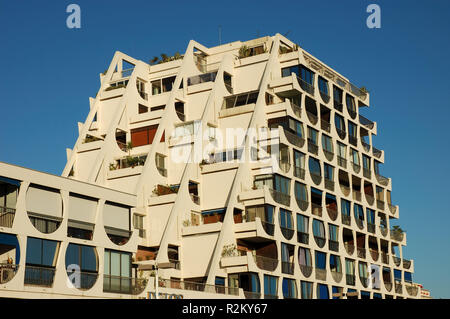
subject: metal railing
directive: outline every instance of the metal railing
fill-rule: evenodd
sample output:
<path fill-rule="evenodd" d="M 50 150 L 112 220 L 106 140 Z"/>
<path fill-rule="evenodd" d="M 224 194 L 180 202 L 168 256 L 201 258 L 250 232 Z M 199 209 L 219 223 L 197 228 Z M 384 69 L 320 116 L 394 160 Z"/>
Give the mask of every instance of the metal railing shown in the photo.
<path fill-rule="evenodd" d="M 345 196 L 348 196 L 350 192 L 350 187 L 345 185 L 340 184 L 341 191 L 343 192 Z"/>
<path fill-rule="evenodd" d="M 348 106 L 347 104 L 347 109 L 349 114 L 352 119 L 355 119 L 356 115 L 357 115 L 356 110 L 354 110 L 348 107 Z"/>
<path fill-rule="evenodd" d="M 173 265 L 173 269 L 180 270 L 181 268 L 181 264 L 179 260 L 171 259 L 169 259 L 169 262 Z M 242 250 L 238 250 L 238 253 L 243 253 L 243 251 Z M 246 251 L 244 251 L 245 253 L 246 256 Z"/>
<path fill-rule="evenodd" d="M 403 241 L 404 236 L 404 232 L 402 231 L 400 231 L 392 229 L 391 228 L 390 233 L 391 238 L 397 241 Z"/>
<path fill-rule="evenodd" d="M 308 151 L 313 154 L 318 155 L 318 147 L 316 143 L 315 145 L 315 142 L 308 138 Z"/>
<path fill-rule="evenodd" d="M 261 293 L 255 292 L 244 291 L 244 295 L 245 299 L 261 299 Z"/>
<path fill-rule="evenodd" d="M 382 151 L 372 146 L 372 152 L 375 157 L 380 158 L 382 154 Z"/>
<path fill-rule="evenodd" d="M 411 266 L 411 260 L 403 259 L 403 266 L 405 269 L 409 269 Z"/>
<path fill-rule="evenodd" d="M 164 288 L 169 288 L 185 290 L 204 292 L 210 293 L 232 295 L 239 295 L 239 287 L 227 287 L 219 285 L 213 285 L 207 284 L 200 282 L 195 282 L 185 281 L 170 279 L 165 279 L 159 278 L 159 287 Z"/>
<path fill-rule="evenodd" d="M 383 200 L 381 200 L 377 199 L 377 208 L 380 210 L 384 210 L 385 206 L 385 204 Z"/>
<path fill-rule="evenodd" d="M 325 244 L 326 243 L 326 239 L 322 237 L 316 236 L 314 236 L 314 238 L 318 246 L 322 248 Z"/>
<path fill-rule="evenodd" d="M 335 220 L 336 220 L 338 213 L 338 212 L 334 205 L 332 206 L 329 205 L 325 208 L 327 208 L 328 216 L 329 214 L 330 219 L 334 221 Z"/>
<path fill-rule="evenodd" d="M 347 160 L 344 158 L 338 155 L 337 154 L 337 159 L 338 165 L 346 169 L 347 167 Z"/>
<path fill-rule="evenodd" d="M 358 174 L 360 171 L 361 167 L 360 165 L 353 162 L 352 163 L 353 171 Z"/>
<path fill-rule="evenodd" d="M 309 277 L 312 273 L 313 269 L 313 267 L 308 265 L 304 265 L 300 264 L 300 269 L 302 273 L 305 277 Z"/>
<path fill-rule="evenodd" d="M 306 113 L 309 120 L 313 125 L 317 124 L 318 120 L 318 119 L 317 115 L 316 115 L 311 112 L 307 110 L 306 109 Z"/>
<path fill-rule="evenodd" d="M 389 181 L 389 179 L 381 175 L 377 174 L 375 174 L 377 180 L 381 185 L 386 186 L 388 185 Z"/>
<path fill-rule="evenodd" d="M 233 94 L 233 87 L 229 84 L 225 83 L 225 86 L 227 90 L 230 94 Z"/>
<path fill-rule="evenodd" d="M 360 124 L 364 126 L 369 129 L 373 129 L 374 125 L 374 123 L 375 122 L 371 121 L 360 114 L 359 116 L 359 120 Z"/>
<path fill-rule="evenodd" d="M 268 235 L 273 236 L 274 234 L 274 229 L 275 225 L 272 223 L 271 223 L 261 220 L 261 225 L 262 223 L 263 228 L 266 232 Z"/>
<path fill-rule="evenodd" d="M 297 240 L 299 243 L 306 244 L 306 245 L 309 244 L 309 234 L 307 233 L 297 231 Z"/>
<path fill-rule="evenodd" d="M 304 180 L 305 178 L 305 169 L 295 166 L 294 167 L 294 176 L 300 178 Z"/>
<path fill-rule="evenodd" d="M 131 277 L 118 276 L 108 275 L 103 275 L 103 290 L 104 292 L 124 294 L 128 294 L 137 295 L 143 292 L 147 285 L 148 281 L 147 279 Z"/>
<path fill-rule="evenodd" d="M 343 224 L 350 226 L 351 224 L 351 216 L 349 215 L 341 214 L 341 219 Z"/>
<path fill-rule="evenodd" d="M 290 206 L 290 195 L 283 193 L 280 192 L 273 189 L 269 189 L 269 191 L 274 201 L 280 204 L 282 204 L 286 206 Z"/>
<path fill-rule="evenodd" d="M 286 138 L 291 144 L 296 146 L 300 148 L 302 148 L 304 144 L 305 140 L 305 139 L 293 133 L 288 130 L 284 129 L 284 131 Z"/>
<path fill-rule="evenodd" d="M 166 168 L 158 167 L 157 168 L 158 171 L 162 176 L 167 177 L 167 170 Z"/>
<path fill-rule="evenodd" d="M 299 77 L 297 76 L 298 81 L 301 88 L 308 93 L 312 95 L 314 95 L 314 86 L 312 84 L 308 83 Z"/>
<path fill-rule="evenodd" d="M 211 72 L 194 76 L 188 78 L 188 86 L 194 85 L 202 83 L 210 82 L 214 82 L 216 78 L 217 74 L 217 71 L 212 71 L 214 72 Z"/>
<path fill-rule="evenodd" d="M 319 89 L 319 92 L 323 101 L 326 103 L 328 103 L 330 99 L 330 97 L 328 93 L 326 92 L 324 92 Z"/>
<path fill-rule="evenodd" d="M 329 245 L 329 250 L 331 250 L 337 252 L 339 251 L 339 242 L 334 240 L 329 239 L 331 240 L 328 241 Z"/>
<path fill-rule="evenodd" d="M 138 92 L 142 99 L 143 99 L 147 101 L 148 101 L 148 94 L 146 92 L 142 91 L 138 91 Z"/>
<path fill-rule="evenodd" d="M 253 256 L 254 260 L 259 269 L 270 271 L 274 271 L 277 268 L 278 264 L 279 261 L 276 259 L 263 256 L 255 255 Z"/>
<path fill-rule="evenodd" d="M 322 176 L 319 174 L 312 172 L 310 172 L 311 177 L 314 183 L 319 184 L 320 184 L 322 180 Z"/>
<path fill-rule="evenodd" d="M 286 239 L 291 239 L 294 234 L 294 230 L 293 229 L 280 226 L 281 231 L 283 235 Z"/>
<path fill-rule="evenodd" d="M 343 110 L 343 103 L 336 100 L 334 100 L 333 105 L 334 103 L 334 108 L 339 111 L 342 112 Z"/>
<path fill-rule="evenodd" d="M 75 274 L 75 276 L 79 276 L 79 281 L 75 279 L 72 283 L 76 288 L 83 290 L 87 290 L 93 287 L 96 282 L 98 277 L 98 273 L 94 272 L 87 272 L 82 271 L 78 272 L 68 272 L 67 275 L 69 276 L 73 274 Z"/>
<path fill-rule="evenodd" d="M 197 195 L 191 193 L 190 196 L 192 200 L 195 204 L 200 205 L 200 197 Z"/>
<path fill-rule="evenodd" d="M 355 246 L 351 244 L 347 243 L 344 243 L 344 246 L 348 254 L 351 255 L 354 253 L 354 248 Z"/>
<path fill-rule="evenodd" d="M 360 258 L 364 258 L 362 259 L 366 258 L 366 249 L 361 247 L 357 247 L 357 256 Z"/>
<path fill-rule="evenodd" d="M 371 178 L 371 173 L 370 169 L 364 168 L 363 169 L 363 176 L 369 179 Z"/>
<path fill-rule="evenodd" d="M 358 201 L 361 202 L 362 196 L 360 191 L 353 189 L 352 192 L 353 199 Z"/>
<path fill-rule="evenodd" d="M 301 118 L 301 107 L 297 105 L 291 101 L 291 107 L 295 115 L 299 118 Z"/>
<path fill-rule="evenodd" d="M 379 256 L 379 251 L 371 248 L 369 248 L 370 253 L 373 260 L 376 261 L 378 260 Z"/>
<path fill-rule="evenodd" d="M 305 211 L 308 207 L 308 201 L 306 201 L 302 199 L 296 198 L 297 204 L 301 210 Z"/>
<path fill-rule="evenodd" d="M 330 123 L 324 120 L 321 120 L 321 129 L 325 131 L 329 132 L 331 131 L 331 127 Z"/>
<path fill-rule="evenodd" d="M 13 264 L 4 263 L 0 263 L 0 284 L 4 284 L 8 282 L 13 278 L 17 271 L 19 267 L 19 265 Z"/>
<path fill-rule="evenodd" d="M 355 137 L 350 135 L 348 136 L 349 140 L 349 143 L 355 146 L 357 146 L 358 141 L 357 137 Z"/>
<path fill-rule="evenodd" d="M 25 275 L 24 284 L 27 285 L 42 286 L 47 287 L 51 287 L 53 284 L 55 273 L 55 268 L 51 268 L 35 266 L 25 265 Z"/>
<path fill-rule="evenodd" d="M 3 227 L 12 228 L 13 223 L 15 215 L 16 210 L 15 209 L 2 206 L 0 206 L 0 226 Z"/>
<path fill-rule="evenodd" d="M 414 284 L 405 284 L 405 286 L 407 293 L 411 296 L 417 296 L 418 292 L 418 287 L 413 285 Z"/>
<path fill-rule="evenodd" d="M 367 152 L 370 151 L 370 147 L 371 147 L 369 143 L 366 142 L 361 139 L 361 144 L 362 144 L 364 148 Z"/>
<path fill-rule="evenodd" d="M 367 223 L 367 228 L 368 232 L 373 233 L 373 235 L 376 231 L 376 225 L 372 223 L 368 222 Z"/>
<path fill-rule="evenodd" d="M 281 263 L 282 269 L 282 273 L 287 274 L 293 275 L 294 273 L 294 263 L 285 261 L 282 261 Z"/>
<path fill-rule="evenodd" d="M 397 266 L 399 266 L 401 263 L 401 258 L 400 258 L 396 256 L 392 256 L 394 264 Z"/>
<path fill-rule="evenodd" d="M 331 272 L 331 274 L 333 278 L 336 282 L 340 282 L 342 280 L 343 274 L 342 272 L 338 272 L 338 271 L 332 269 Z"/>
<path fill-rule="evenodd" d="M 331 180 L 327 178 L 324 179 L 325 183 L 325 188 L 331 191 L 334 191 L 334 181 Z"/>
<path fill-rule="evenodd" d="M 322 269 L 316 268 L 315 271 L 315 277 L 318 281 L 319 280 L 325 281 L 327 276 L 325 275 L 327 274 L 326 269 Z"/>
<path fill-rule="evenodd" d="M 355 216 L 355 222 L 357 226 L 361 229 L 365 228 L 364 227 L 364 220 L 360 218 Z"/>
<path fill-rule="evenodd" d="M 381 254 L 381 259 L 382 263 L 387 264 L 389 264 L 389 256 L 386 252 L 382 251 Z"/>
<path fill-rule="evenodd" d="M 186 116 L 185 114 L 178 111 L 176 111 L 177 117 L 183 122 L 187 121 L 186 120 Z"/>
<path fill-rule="evenodd" d="M 134 70 L 134 68 L 129 68 L 131 69 L 126 69 L 121 71 L 121 77 L 123 78 L 130 77 L 132 73 Z"/>
<path fill-rule="evenodd" d="M 351 285 L 354 286 L 355 284 L 355 275 L 346 274 L 346 283 L 347 285 Z"/>
<path fill-rule="evenodd" d="M 388 233 L 388 228 L 386 226 L 380 225 L 380 231 L 383 236 L 386 236 Z"/>
<path fill-rule="evenodd" d="M 391 204 L 388 204 L 389 208 L 389 210 L 390 210 L 392 214 L 395 214 L 397 210 L 397 207 Z"/>
<path fill-rule="evenodd" d="M 400 294 L 404 293 L 403 292 L 403 285 L 401 283 L 395 282 L 395 293 Z"/>
<path fill-rule="evenodd" d="M 322 217 L 322 211 L 323 209 L 321 205 L 315 203 L 311 203 L 311 212 L 312 214 L 317 216 Z"/>
<path fill-rule="evenodd" d="M 375 199 L 374 196 L 369 194 L 365 193 L 366 201 L 371 205 L 373 204 Z"/>

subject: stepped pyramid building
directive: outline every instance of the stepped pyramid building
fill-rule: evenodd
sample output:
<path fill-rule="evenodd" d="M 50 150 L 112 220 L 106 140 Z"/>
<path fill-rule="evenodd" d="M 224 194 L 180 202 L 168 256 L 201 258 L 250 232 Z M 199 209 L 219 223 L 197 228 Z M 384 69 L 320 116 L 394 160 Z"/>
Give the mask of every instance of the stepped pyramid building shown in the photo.
<path fill-rule="evenodd" d="M 399 217 L 399 208 L 391 202 L 391 179 L 382 176 L 380 171 L 386 155 L 372 144 L 372 137 L 377 134 L 377 124 L 360 115 L 371 105 L 369 94 L 280 34 L 244 42 L 238 41 L 210 48 L 190 40 L 186 52 L 151 65 L 116 51 L 107 71 L 100 75 L 100 87 L 96 97 L 90 99 L 90 109 L 85 122 L 78 124 L 79 136 L 73 148 L 67 150 L 67 163 L 60 177 L 0 162 L 0 296 L 23 298 L 340 298 L 419 298 L 421 289 L 412 280 L 414 262 L 405 258 L 406 234 L 398 227 L 391 227 Z"/>

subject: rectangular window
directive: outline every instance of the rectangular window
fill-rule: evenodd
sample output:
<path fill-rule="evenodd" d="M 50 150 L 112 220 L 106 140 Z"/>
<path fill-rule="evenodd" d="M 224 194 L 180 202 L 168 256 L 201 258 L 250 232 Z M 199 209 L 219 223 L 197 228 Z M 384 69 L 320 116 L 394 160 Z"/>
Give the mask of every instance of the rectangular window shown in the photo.
<path fill-rule="evenodd" d="M 300 232 L 304 233 L 308 233 L 309 218 L 306 216 L 299 214 L 297 214 L 297 231 Z"/>
<path fill-rule="evenodd" d="M 296 168 L 305 169 L 305 154 L 294 149 L 293 151 L 294 153 L 294 165 Z"/>
<path fill-rule="evenodd" d="M 341 212 L 343 215 L 350 216 L 350 202 L 344 199 L 341 199 Z"/>
<path fill-rule="evenodd" d="M 279 278 L 272 276 L 268 275 L 264 275 L 264 294 L 269 296 L 270 297 L 277 296 L 277 279 Z"/>
<path fill-rule="evenodd" d="M 282 208 L 281 207 L 279 212 L 280 214 L 280 226 L 283 228 L 293 229 L 292 221 L 292 217 L 291 212 Z"/>
<path fill-rule="evenodd" d="M 301 75 L 301 79 L 307 83 L 313 86 L 314 84 L 314 72 L 313 72 L 307 68 L 303 66 L 301 66 L 301 70 L 300 71 Z"/>
<path fill-rule="evenodd" d="M 324 166 L 324 175 L 325 179 L 332 181 L 334 180 L 333 174 L 334 168 L 334 167 L 330 165 L 325 163 Z"/>
<path fill-rule="evenodd" d="M 316 251 L 315 254 L 315 264 L 316 268 L 321 269 L 326 269 L 326 254 L 322 252 Z"/>
<path fill-rule="evenodd" d="M 324 150 L 328 152 L 333 153 L 333 147 L 332 140 L 329 136 L 322 134 L 322 146 Z"/>
<path fill-rule="evenodd" d="M 333 85 L 333 97 L 335 102 L 340 104 L 342 103 L 342 99 L 343 91 L 339 88 Z"/>
<path fill-rule="evenodd" d="M 313 143 L 316 145 L 317 145 L 318 141 L 317 134 L 318 134 L 317 130 L 314 129 L 310 127 L 308 127 L 308 139 Z"/>
<path fill-rule="evenodd" d="M 346 145 L 343 144 L 339 142 L 337 143 L 338 149 L 337 147 L 338 151 L 338 156 L 342 158 L 346 159 Z"/>
<path fill-rule="evenodd" d="M 318 81 L 319 86 L 319 90 L 322 94 L 329 95 L 328 90 L 328 81 L 327 81 L 323 78 L 319 76 Z"/>
<path fill-rule="evenodd" d="M 152 144 L 157 131 L 158 125 L 150 125 L 152 126 L 140 127 L 142 128 L 132 129 L 131 132 L 131 140 L 133 147 L 135 147 Z M 164 142 L 164 133 L 163 133 L 161 138 L 161 142 Z"/>
<path fill-rule="evenodd" d="M 274 175 L 274 189 L 277 191 L 287 195 L 290 195 L 290 179 L 287 178 L 279 175 Z"/>
<path fill-rule="evenodd" d="M 301 281 L 301 298 L 304 299 L 312 299 L 312 284 L 311 282 Z"/>

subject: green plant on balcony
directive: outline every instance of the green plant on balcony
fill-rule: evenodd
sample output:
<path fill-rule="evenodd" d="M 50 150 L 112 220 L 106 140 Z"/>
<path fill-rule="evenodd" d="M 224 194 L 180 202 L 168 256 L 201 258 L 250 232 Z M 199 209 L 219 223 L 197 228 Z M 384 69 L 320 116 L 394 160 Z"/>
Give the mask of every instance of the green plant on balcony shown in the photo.
<path fill-rule="evenodd" d="M 182 59 L 185 57 L 177 51 L 173 56 L 168 56 L 167 54 L 163 53 L 159 56 L 161 57 L 154 56 L 151 60 L 149 60 L 150 65 L 161 64 L 163 63 L 177 60 Z"/>
<path fill-rule="evenodd" d="M 188 219 L 187 219 L 182 222 L 184 223 L 182 223 L 184 227 L 192 226 L 191 225 L 191 221 Z"/>
<path fill-rule="evenodd" d="M 133 168 L 138 165 L 139 165 L 139 161 L 140 162 L 138 157 L 128 156 L 127 155 L 126 160 L 127 166 L 129 166 Z"/>
<path fill-rule="evenodd" d="M 99 138 L 91 135 L 86 135 L 85 139 L 84 139 L 83 143 L 88 143 L 103 140 Z"/>
<path fill-rule="evenodd" d="M 245 58 L 250 56 L 251 52 L 251 50 L 247 47 L 249 46 L 243 45 L 239 50 L 239 58 Z"/>
<path fill-rule="evenodd" d="M 236 244 L 231 244 L 229 245 L 225 245 L 223 248 L 222 253 L 222 257 L 231 257 L 239 255 L 237 249 Z"/>
<path fill-rule="evenodd" d="M 112 163 L 110 163 L 109 167 L 110 171 L 114 170 L 118 169 L 117 168 L 116 164 Z"/>
<path fill-rule="evenodd" d="M 105 91 L 108 91 L 117 89 L 121 88 L 125 88 L 127 86 L 124 84 L 119 84 L 115 86 L 111 86 L 105 89 Z"/>
<path fill-rule="evenodd" d="M 395 233 L 402 234 L 404 232 L 402 228 L 399 226 L 395 225 L 394 227 L 393 225 L 392 231 Z"/>
<path fill-rule="evenodd" d="M 363 94 L 367 94 L 368 93 L 368 89 L 367 91 L 366 86 L 365 88 L 364 86 L 360 88 L 360 90 Z"/>

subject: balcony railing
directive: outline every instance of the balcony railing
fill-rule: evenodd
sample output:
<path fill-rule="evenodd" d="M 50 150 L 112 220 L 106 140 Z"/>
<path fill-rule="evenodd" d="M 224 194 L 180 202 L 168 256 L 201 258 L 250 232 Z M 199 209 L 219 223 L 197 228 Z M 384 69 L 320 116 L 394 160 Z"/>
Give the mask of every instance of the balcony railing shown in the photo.
<path fill-rule="evenodd" d="M 369 143 L 366 142 L 361 139 L 361 143 L 363 146 L 363 147 L 367 152 L 370 151 L 370 147 L 371 147 Z"/>
<path fill-rule="evenodd" d="M 307 233 L 297 231 L 297 241 L 300 243 L 308 245 L 309 243 L 309 234 Z"/>
<path fill-rule="evenodd" d="M 326 158 L 330 161 L 332 161 L 334 156 L 334 153 L 331 151 L 324 149 L 323 148 L 323 152 Z"/>
<path fill-rule="evenodd" d="M 344 139 L 346 136 L 346 131 L 336 127 L 336 129 L 338 136 L 342 139 Z"/>
<path fill-rule="evenodd" d="M 289 143 L 300 148 L 302 148 L 304 144 L 305 140 L 305 139 L 292 132 L 288 130 L 284 129 L 285 136 Z"/>
<path fill-rule="evenodd" d="M 274 234 L 274 229 L 275 225 L 272 223 L 267 222 L 263 220 L 261 220 L 261 225 L 262 223 L 263 228 L 266 232 L 268 235 L 273 236 Z"/>
<path fill-rule="evenodd" d="M 395 282 L 395 293 L 400 294 L 404 293 L 403 292 L 403 285 L 401 283 Z"/>
<path fill-rule="evenodd" d="M 15 275 L 19 267 L 19 265 L 13 264 L 4 263 L 0 263 L 0 284 L 4 284 L 10 281 Z"/>
<path fill-rule="evenodd" d="M 369 129 L 373 129 L 374 125 L 374 122 L 371 121 L 360 114 L 359 116 L 359 120 L 360 124 L 364 126 Z"/>
<path fill-rule="evenodd" d="M 355 284 L 355 275 L 346 274 L 346 284 L 349 285 L 354 286 Z"/>
<path fill-rule="evenodd" d="M 365 193 L 366 201 L 370 204 L 368 205 L 373 205 L 375 199 L 374 196 L 369 194 Z"/>
<path fill-rule="evenodd" d="M 340 102 L 336 100 L 334 100 L 334 108 L 339 111 L 342 112 L 343 110 L 343 106 L 342 102 Z"/>
<path fill-rule="evenodd" d="M 334 181 L 331 180 L 327 178 L 324 179 L 325 184 L 325 188 L 331 191 L 334 191 Z"/>
<path fill-rule="evenodd" d="M 362 196 L 360 191 L 353 189 L 352 191 L 353 199 L 358 201 L 361 202 Z"/>
<path fill-rule="evenodd" d="M 383 236 L 386 236 L 388 233 L 388 228 L 386 226 L 382 225 L 380 225 L 380 231 Z"/>
<path fill-rule="evenodd" d="M 326 240 L 325 238 L 317 236 L 314 236 L 314 238 L 318 246 L 322 248 L 323 247 L 324 247 Z"/>
<path fill-rule="evenodd" d="M 374 156 L 378 158 L 380 158 L 382 154 L 382 151 L 377 149 L 378 148 L 372 147 L 372 151 Z"/>
<path fill-rule="evenodd" d="M 389 264 L 389 256 L 386 252 L 382 251 L 381 254 L 381 259 L 382 263 L 387 264 Z"/>
<path fill-rule="evenodd" d="M 316 143 L 315 145 L 315 142 L 309 139 L 308 140 L 308 151 L 313 154 L 318 155 L 318 147 Z"/>
<path fill-rule="evenodd" d="M 403 266 L 405 269 L 409 269 L 411 266 L 411 260 L 403 259 Z"/>
<path fill-rule="evenodd" d="M 385 282 L 384 283 L 384 284 L 386 288 L 387 291 L 391 291 L 392 289 L 392 282 L 387 281 Z"/>
<path fill-rule="evenodd" d="M 326 92 L 321 91 L 319 87 L 319 92 L 321 96 L 321 97 L 325 103 L 328 103 L 330 99 L 330 97 L 328 93 Z"/>
<path fill-rule="evenodd" d="M 317 124 L 318 120 L 318 119 L 317 115 L 313 114 L 313 113 L 308 111 L 307 109 L 306 112 L 306 113 L 309 120 L 313 125 Z"/>
<path fill-rule="evenodd" d="M 218 71 L 215 71 L 211 72 L 194 76 L 188 78 L 188 86 L 194 85 L 202 83 L 210 82 L 214 82 L 216 78 L 217 72 Z"/>
<path fill-rule="evenodd" d="M 15 209 L 6 207 L 0 206 L 0 226 L 3 227 L 12 228 L 13 223 L 15 215 Z"/>
<path fill-rule="evenodd" d="M 337 159 L 338 165 L 345 169 L 347 168 L 347 160 L 344 158 L 338 155 L 337 154 Z"/>
<path fill-rule="evenodd" d="M 377 199 L 377 208 L 380 210 L 384 211 L 385 205 L 384 201 L 382 200 Z"/>
<path fill-rule="evenodd" d="M 336 207 L 335 209 L 335 205 L 331 206 L 332 205 L 329 205 L 325 208 L 327 208 L 328 216 L 329 214 L 330 219 L 334 221 L 335 220 L 336 220 L 338 213 Z"/>
<path fill-rule="evenodd" d="M 365 259 L 366 257 L 366 249 L 361 247 L 357 247 L 357 255 L 360 259 L 361 258 Z"/>
<path fill-rule="evenodd" d="M 379 251 L 371 248 L 369 248 L 370 253 L 373 260 L 376 261 L 378 260 L 379 256 Z"/>
<path fill-rule="evenodd" d="M 325 131 L 329 132 L 331 131 L 331 127 L 330 123 L 324 120 L 321 120 L 321 129 Z"/>
<path fill-rule="evenodd" d="M 325 275 L 327 274 L 326 269 L 322 269 L 316 268 L 315 271 L 315 277 L 318 281 L 319 280 L 325 281 L 327 276 Z"/>
<path fill-rule="evenodd" d="M 339 242 L 334 240 L 330 240 L 328 241 L 329 243 L 329 250 L 331 250 L 337 252 L 339 251 Z"/>
<path fill-rule="evenodd" d="M 200 205 L 200 198 L 199 196 L 192 193 L 191 192 L 190 196 L 192 200 L 195 204 Z"/>
<path fill-rule="evenodd" d="M 364 227 L 364 219 L 358 218 L 360 217 L 355 217 L 355 221 L 357 226 L 361 229 L 365 228 Z"/>
<path fill-rule="evenodd" d="M 340 185 L 341 190 L 345 196 L 348 196 L 350 193 L 350 187 L 345 185 L 341 184 Z M 341 183 L 341 181 L 339 182 Z"/>
<path fill-rule="evenodd" d="M 305 178 L 305 169 L 295 166 L 294 167 L 294 176 L 296 177 L 304 180 Z"/>
<path fill-rule="evenodd" d="M 259 269 L 270 271 L 274 271 L 277 268 L 278 264 L 278 260 L 273 258 L 266 257 L 264 256 L 254 255 L 254 260 Z"/>
<path fill-rule="evenodd" d="M 301 88 L 308 93 L 312 95 L 314 95 L 314 86 L 312 84 L 308 83 L 299 77 L 297 77 L 299 83 Z"/>
<path fill-rule="evenodd" d="M 244 295 L 245 299 L 261 299 L 261 293 L 255 292 L 244 291 Z"/>
<path fill-rule="evenodd" d="M 281 231 L 283 235 L 286 239 L 291 239 L 294 234 L 294 230 L 293 229 L 280 226 L 281 230 Z"/>
<path fill-rule="evenodd" d="M 349 215 L 341 214 L 341 219 L 343 224 L 350 226 L 351 224 L 351 216 Z"/>
<path fill-rule="evenodd" d="M 375 174 L 377 180 L 381 185 L 386 186 L 388 185 L 389 181 L 389 179 L 381 175 L 377 174 Z"/>
<path fill-rule="evenodd" d="M 311 177 L 314 183 L 319 184 L 320 184 L 322 180 L 322 176 L 321 176 L 319 172 L 319 174 L 312 172 L 310 172 Z"/>
<path fill-rule="evenodd" d="M 176 112 L 176 113 L 179 119 L 183 122 L 187 121 L 186 120 L 186 115 L 184 113 L 177 111 Z"/>
<path fill-rule="evenodd" d="M 146 92 L 142 91 L 138 91 L 138 92 L 142 99 L 143 99 L 147 101 L 148 99 L 148 94 Z"/>
<path fill-rule="evenodd" d="M 39 286 L 48 287 L 52 287 L 56 270 L 53 268 L 26 265 L 25 270 L 25 275 L 24 284 L 27 285 Z"/>
<path fill-rule="evenodd" d="M 278 203 L 286 206 L 290 206 L 290 199 L 291 201 L 290 195 L 277 191 L 273 189 L 269 189 L 269 191 L 274 201 Z"/>
<path fill-rule="evenodd" d="M 294 273 L 294 263 L 285 261 L 282 261 L 281 263 L 282 269 L 282 273 L 287 274 L 293 275 Z"/>
<path fill-rule="evenodd" d="M 178 260 L 173 259 L 169 259 L 169 262 L 173 265 L 173 269 L 180 270 L 181 268 L 181 262 Z M 245 256 L 247 252 L 242 250 L 238 250 L 238 253 L 242 255 L 240 256 Z"/>
<path fill-rule="evenodd" d="M 375 233 L 376 229 L 376 225 L 372 223 L 368 222 L 367 223 L 367 228 L 368 232 L 373 233 Z"/>
<path fill-rule="evenodd" d="M 304 200 L 297 198 L 296 197 L 297 204 L 301 210 L 305 211 L 308 207 L 308 202 Z"/>
<path fill-rule="evenodd" d="M 291 101 L 291 107 L 295 115 L 299 118 L 301 118 L 301 107 L 297 105 Z"/>
<path fill-rule="evenodd" d="M 355 146 L 357 146 L 358 139 L 355 137 L 350 135 L 348 136 L 349 140 L 349 143 Z"/>
<path fill-rule="evenodd" d="M 311 212 L 312 214 L 317 216 L 322 217 L 322 206 L 318 204 L 314 203 L 311 203 Z"/>
<path fill-rule="evenodd" d="M 302 273 L 305 277 L 309 277 L 312 273 L 313 267 L 308 265 L 304 265 L 300 264 L 300 269 Z"/>
<path fill-rule="evenodd" d="M 104 275 L 103 288 L 104 292 L 124 294 L 128 294 L 137 295 L 143 292 L 147 285 L 148 280 L 146 279 L 120 276 Z"/>
<path fill-rule="evenodd" d="M 397 210 L 397 207 L 393 205 L 389 204 L 388 203 L 389 209 L 393 215 L 394 214 L 395 214 Z"/>
<path fill-rule="evenodd" d="M 356 115 L 357 115 L 356 110 L 350 109 L 352 108 L 347 107 L 348 112 L 351 118 L 354 119 L 355 119 Z"/>
<path fill-rule="evenodd" d="M 413 296 L 417 296 L 418 292 L 418 288 L 419 287 L 415 286 L 411 283 L 412 284 L 405 284 L 406 292 L 407 290 L 408 295 Z"/>
<path fill-rule="evenodd" d="M 358 164 L 352 162 L 353 171 L 357 174 L 360 172 L 361 166 Z"/>
<path fill-rule="evenodd" d="M 185 290 L 204 292 L 218 294 L 235 295 L 236 297 L 239 293 L 239 287 L 227 287 L 219 285 L 211 285 L 200 282 L 196 282 L 184 281 L 172 279 L 165 279 L 159 278 L 159 287 L 164 288 L 169 288 Z M 252 297 L 260 296 L 260 294 L 255 292 L 244 292 L 246 299 L 254 299 Z"/>
<path fill-rule="evenodd" d="M 401 262 L 401 258 L 400 258 L 396 256 L 392 256 L 394 264 L 397 266 L 400 266 Z"/>
<path fill-rule="evenodd" d="M 346 243 L 344 243 L 344 246 L 348 254 L 351 255 L 354 253 L 354 247 L 356 247 L 352 244 Z"/>
<path fill-rule="evenodd" d="M 166 168 L 158 167 L 157 168 L 158 171 L 162 176 L 167 177 L 167 170 Z"/>
<path fill-rule="evenodd" d="M 331 272 L 331 274 L 333 278 L 336 282 L 340 282 L 342 280 L 343 274 L 343 273 L 332 269 Z"/>
<path fill-rule="evenodd" d="M 392 229 L 391 228 L 390 233 L 391 238 L 397 241 L 403 241 L 404 236 L 404 232 L 402 231 Z"/>
<path fill-rule="evenodd" d="M 372 178 L 371 177 L 371 173 L 370 169 L 364 168 L 363 169 L 363 176 L 368 179 Z"/>

